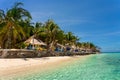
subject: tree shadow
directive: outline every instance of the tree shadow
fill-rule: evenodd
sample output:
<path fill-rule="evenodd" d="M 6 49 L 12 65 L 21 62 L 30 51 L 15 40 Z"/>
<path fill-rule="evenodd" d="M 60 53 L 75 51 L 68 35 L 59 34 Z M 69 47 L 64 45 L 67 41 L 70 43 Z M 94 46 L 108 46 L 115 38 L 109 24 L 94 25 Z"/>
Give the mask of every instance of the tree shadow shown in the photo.
<path fill-rule="evenodd" d="M 23 60 L 28 61 L 28 58 L 23 58 Z"/>

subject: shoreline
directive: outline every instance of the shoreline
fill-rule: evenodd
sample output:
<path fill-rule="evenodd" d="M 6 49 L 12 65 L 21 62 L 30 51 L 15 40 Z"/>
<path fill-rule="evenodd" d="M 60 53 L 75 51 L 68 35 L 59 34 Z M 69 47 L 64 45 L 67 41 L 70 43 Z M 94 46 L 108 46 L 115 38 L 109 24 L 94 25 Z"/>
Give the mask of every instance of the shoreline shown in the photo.
<path fill-rule="evenodd" d="M 86 55 L 84 56 L 64 56 L 54 57 L 50 57 L 34 58 L 29 58 L 23 59 L 25 58 L 8 59 L 0 59 L 0 77 L 14 77 L 18 75 L 22 75 L 21 76 L 25 74 L 35 73 L 39 71 L 39 72 L 43 72 L 51 70 L 55 68 L 57 68 L 68 62 L 79 59 L 81 60 L 82 59 L 87 59 L 88 56 L 90 56 L 90 55 Z"/>

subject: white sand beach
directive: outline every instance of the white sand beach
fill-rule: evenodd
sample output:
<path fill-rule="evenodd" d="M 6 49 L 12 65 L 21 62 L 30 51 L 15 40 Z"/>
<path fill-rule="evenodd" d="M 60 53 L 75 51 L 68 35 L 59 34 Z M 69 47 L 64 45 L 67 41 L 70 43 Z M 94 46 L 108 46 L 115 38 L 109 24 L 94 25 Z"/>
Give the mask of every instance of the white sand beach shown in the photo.
<path fill-rule="evenodd" d="M 42 71 L 48 70 L 48 69 L 56 67 L 62 64 L 63 63 L 70 61 L 74 59 L 85 59 L 89 56 L 87 55 L 85 56 L 75 56 L 71 57 L 67 56 L 62 57 L 64 56 L 60 57 L 61 56 L 57 57 L 50 57 L 36 58 L 30 58 L 22 59 L 24 58 L 9 59 L 0 59 L 0 77 L 3 76 L 1 77 L 6 76 L 12 76 L 18 74 L 29 73 L 31 71 L 37 71 L 38 69 Z"/>

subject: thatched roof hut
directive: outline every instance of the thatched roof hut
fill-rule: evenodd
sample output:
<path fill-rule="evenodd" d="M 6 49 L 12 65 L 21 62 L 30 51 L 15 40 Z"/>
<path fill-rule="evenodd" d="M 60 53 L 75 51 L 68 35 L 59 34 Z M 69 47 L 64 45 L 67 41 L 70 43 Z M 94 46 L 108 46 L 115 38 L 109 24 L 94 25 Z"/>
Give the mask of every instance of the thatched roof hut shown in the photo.
<path fill-rule="evenodd" d="M 34 36 L 31 36 L 31 37 L 24 42 L 24 43 L 28 44 L 37 45 L 47 45 L 42 41 L 34 38 Z"/>

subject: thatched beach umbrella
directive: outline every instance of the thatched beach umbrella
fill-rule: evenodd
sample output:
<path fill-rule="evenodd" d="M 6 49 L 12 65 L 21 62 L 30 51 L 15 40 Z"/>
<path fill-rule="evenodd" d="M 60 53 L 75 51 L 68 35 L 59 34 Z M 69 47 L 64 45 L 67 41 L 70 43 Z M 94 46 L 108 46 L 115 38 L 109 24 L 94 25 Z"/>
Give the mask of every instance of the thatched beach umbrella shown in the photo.
<path fill-rule="evenodd" d="M 24 43 L 33 45 L 33 50 L 34 48 L 34 46 L 36 45 L 40 46 L 38 45 L 45 45 L 46 47 L 46 44 L 42 41 L 34 38 L 34 36 L 31 36 L 31 37 L 24 42 Z"/>
<path fill-rule="evenodd" d="M 29 39 L 24 42 L 27 43 L 34 45 L 47 45 L 45 43 L 40 40 L 34 39 L 30 39 L 29 41 Z"/>
<path fill-rule="evenodd" d="M 64 48 L 66 47 L 61 44 L 57 43 L 57 46 L 61 46 L 59 47 Z"/>
<path fill-rule="evenodd" d="M 34 38 L 34 36 L 31 36 L 30 38 L 25 41 L 25 43 L 35 45 L 47 45 L 42 41 Z"/>

